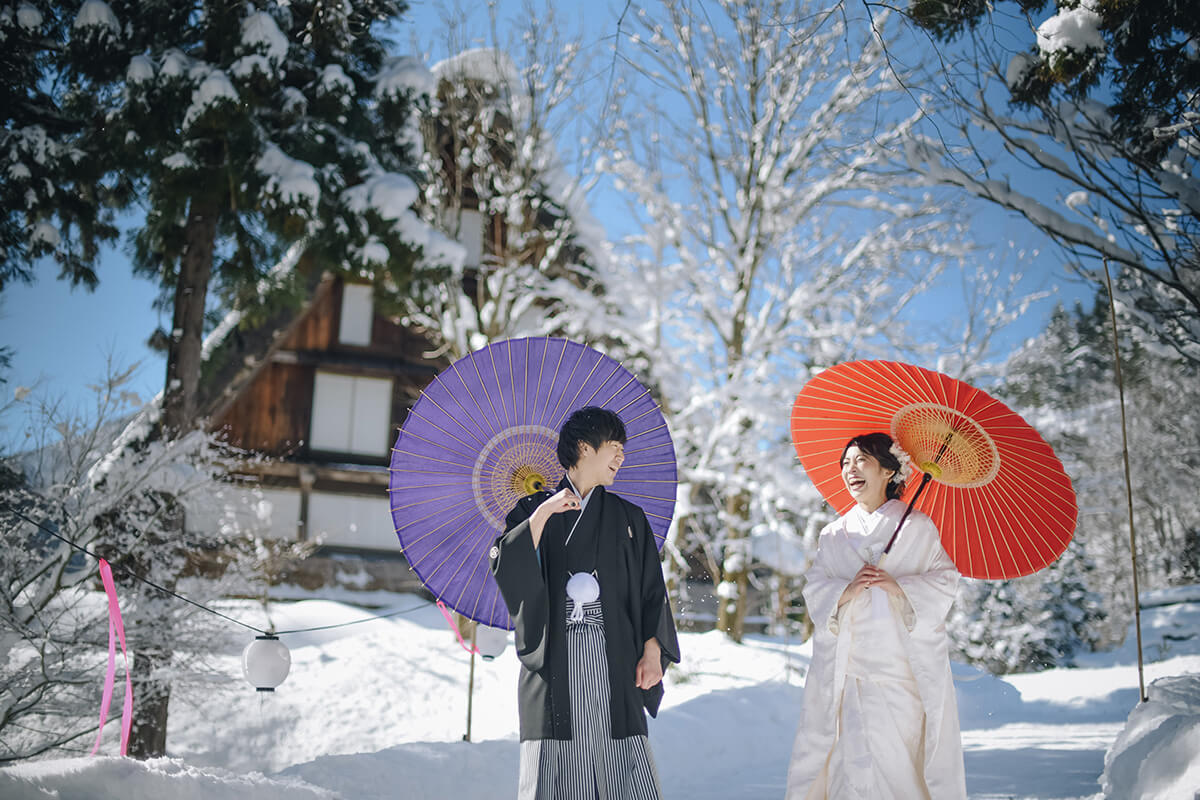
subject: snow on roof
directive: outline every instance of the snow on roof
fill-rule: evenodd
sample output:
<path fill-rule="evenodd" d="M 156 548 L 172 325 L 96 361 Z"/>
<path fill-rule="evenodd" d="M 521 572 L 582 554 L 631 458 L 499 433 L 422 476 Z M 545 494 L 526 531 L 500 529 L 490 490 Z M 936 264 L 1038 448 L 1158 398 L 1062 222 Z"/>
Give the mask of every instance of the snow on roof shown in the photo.
<path fill-rule="evenodd" d="M 575 242 L 589 254 L 595 267 L 603 266 L 609 252 L 607 234 L 602 224 L 592 215 L 578 181 L 563 165 L 553 144 L 544 137 L 539 137 L 538 154 L 533 165 L 542 182 L 545 195 L 564 209 L 571 220 Z M 474 80 L 510 90 L 506 111 L 517 124 L 528 116 L 529 99 L 522 90 L 521 72 L 508 54 L 495 48 L 469 49 L 435 64 L 429 69 L 433 79 L 451 81 Z"/>
<path fill-rule="evenodd" d="M 292 244 L 280 261 L 269 270 L 267 276 L 259 281 L 256 287 L 259 297 L 263 297 L 286 276 L 290 274 L 304 251 L 307 242 L 302 241 Z M 221 321 L 203 340 L 201 350 L 201 361 L 207 361 L 216 348 L 220 346 L 240 322 L 244 315 L 244 311 L 235 308 L 227 313 Z"/>
<path fill-rule="evenodd" d="M 494 48 L 474 48 L 434 64 L 430 71 L 437 79 L 450 81 L 465 80 L 476 80 L 500 87 L 512 88 L 519 86 L 521 82 L 519 70 L 509 56 L 502 51 Z"/>
<path fill-rule="evenodd" d="M 403 56 L 388 61 L 376 76 L 375 97 L 391 97 L 411 91 L 415 95 L 433 95 L 436 90 L 436 79 L 433 73 L 418 60 L 408 56 Z"/>

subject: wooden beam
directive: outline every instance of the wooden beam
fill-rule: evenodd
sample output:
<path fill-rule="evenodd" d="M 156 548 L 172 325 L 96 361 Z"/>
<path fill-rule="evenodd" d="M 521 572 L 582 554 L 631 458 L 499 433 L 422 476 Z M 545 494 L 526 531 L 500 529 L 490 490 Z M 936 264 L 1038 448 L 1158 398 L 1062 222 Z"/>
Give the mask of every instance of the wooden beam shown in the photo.
<path fill-rule="evenodd" d="M 338 369 L 344 371 L 382 373 L 397 375 L 414 375 L 432 377 L 437 375 L 439 370 L 433 366 L 411 363 L 399 360 L 394 357 L 368 353 L 356 353 L 310 350 L 292 350 L 280 349 L 271 353 L 270 359 L 273 363 Z"/>

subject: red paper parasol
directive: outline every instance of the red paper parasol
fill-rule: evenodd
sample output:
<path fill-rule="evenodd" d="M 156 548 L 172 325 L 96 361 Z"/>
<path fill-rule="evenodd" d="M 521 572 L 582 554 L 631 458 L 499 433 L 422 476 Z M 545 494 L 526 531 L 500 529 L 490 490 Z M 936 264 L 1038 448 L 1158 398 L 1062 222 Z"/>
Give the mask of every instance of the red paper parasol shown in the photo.
<path fill-rule="evenodd" d="M 962 574 L 973 578 L 1004 579 L 1030 574 L 1050 564 L 1064 551 L 1076 528 L 1077 504 L 1071 482 L 1052 449 L 1032 427 L 1002 403 L 966 383 L 923 368 L 886 360 L 845 362 L 820 373 L 806 384 L 794 403 L 791 421 L 792 438 L 806 473 L 838 513 L 846 513 L 855 502 L 841 481 L 840 460 L 845 443 L 855 435 L 877 431 L 888 432 L 912 458 L 914 466 L 928 474 L 928 487 L 915 506 L 932 517 L 941 534 L 943 546 Z M 914 474 L 906 488 L 905 501 L 915 494 L 919 481 Z"/>

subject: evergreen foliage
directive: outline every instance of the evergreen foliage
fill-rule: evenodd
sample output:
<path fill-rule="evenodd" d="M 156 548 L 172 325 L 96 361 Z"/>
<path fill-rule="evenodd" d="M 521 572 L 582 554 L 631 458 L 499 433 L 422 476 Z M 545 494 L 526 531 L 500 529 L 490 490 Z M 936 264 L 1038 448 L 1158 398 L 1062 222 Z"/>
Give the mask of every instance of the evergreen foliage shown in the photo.
<path fill-rule="evenodd" d="M 942 77 L 953 76 L 944 84 L 924 83 L 945 101 L 947 124 L 908 148 L 910 164 L 941 182 L 959 186 L 972 194 L 1021 215 L 1066 250 L 1072 268 L 1102 287 L 1106 282 L 1102 261 L 1109 263 L 1123 321 L 1200 364 L 1200 106 L 1200 15 L 1187 0 L 1007 0 L 998 4 L 948 0 L 912 0 L 908 17 L 941 42 Z M 991 104 L 998 95 L 1008 100 L 1007 112 Z M 958 142 L 947 134 L 950 128 L 958 128 Z"/>
<path fill-rule="evenodd" d="M 5 166 L 10 174 L 30 171 L 20 147 L 46 150 L 41 172 L 24 181 L 46 189 L 26 191 L 25 211 L 6 217 L 5 248 L 15 256 L 0 277 L 30 278 L 29 261 L 56 248 L 67 278 L 92 286 L 98 241 L 113 238 L 112 209 L 135 209 L 132 239 L 135 267 L 163 285 L 162 306 L 175 308 L 170 332 L 165 335 L 168 365 L 165 428 L 182 430 L 192 424 L 205 303 L 211 286 L 228 306 L 254 302 L 263 276 L 290 243 L 304 239 L 317 265 L 375 280 L 382 295 L 403 290 L 427 229 L 409 210 L 417 195 L 412 115 L 415 91 L 404 65 L 389 59 L 379 29 L 406 9 L 400 0 L 274 3 L 89 0 L 40 13 L 39 37 L 11 19 L 1 31 L 18 42 L 14 54 L 25 61 L 9 91 L 23 99 L 9 115 L 24 115 L 6 130 Z M 29 5 L 10 18 L 33 20 Z M 21 189 L 6 182 L 6 194 Z M 57 226 L 43 224 L 57 214 Z"/>
<path fill-rule="evenodd" d="M 1103 39 L 1104 47 L 1066 48 L 1047 53 L 1034 44 L 1031 48 L 1032 66 L 1020 81 L 1009 86 L 1015 103 L 1039 107 L 1049 102 L 1057 88 L 1078 99 L 1097 94 L 1104 96 L 1120 135 L 1141 157 L 1153 163 L 1164 156 L 1174 139 L 1156 135 L 1154 129 L 1189 120 L 1194 127 L 1198 121 L 1195 103 L 1200 84 L 1200 14 L 1191 0 L 1012 0 L 996 3 L 975 0 L 913 0 L 908 7 L 911 18 L 943 41 L 955 39 L 1003 6 L 1011 6 L 1034 23 L 1056 12 L 1095 16 L 1094 22 Z"/>
<path fill-rule="evenodd" d="M 1079 542 L 1073 542 L 1060 558 L 1041 572 L 1031 576 L 1003 581 L 965 581 L 948 626 L 948 633 L 959 658 L 996 674 L 1040 671 L 1054 667 L 1073 666 L 1076 655 L 1092 651 L 1100 643 L 1106 612 L 1100 594 L 1088 587 L 1095 567 L 1087 558 Z"/>
<path fill-rule="evenodd" d="M 59 264 L 61 279 L 90 288 L 96 285 L 95 261 L 100 245 L 117 237 L 110 203 L 113 187 L 99 180 L 103 169 L 90 140 L 79 135 L 86 122 L 70 115 L 65 107 L 65 93 L 56 79 L 55 66 L 73 18 L 70 10 L 50 0 L 25 0 L 0 9 L 0 142 L 0 292 L 13 280 L 28 282 L 33 279 L 33 263 L 41 257 L 51 257 Z"/>
<path fill-rule="evenodd" d="M 410 97 L 405 91 L 377 83 L 385 67 L 385 42 L 373 34 L 373 25 L 397 17 L 405 4 L 391 1 L 353 3 L 113 2 L 106 15 L 85 13 L 99 1 L 88 0 L 79 11 L 60 68 L 67 83 L 67 105 L 79 115 L 98 115 L 104 123 L 85 131 L 113 178 L 131 182 L 148 214 L 135 233 L 137 267 L 161 278 L 167 288 L 190 239 L 187 218 L 196 207 L 211 208 L 217 214 L 213 246 L 217 252 L 216 273 L 222 284 L 251 285 L 279 256 L 285 243 L 305 236 L 331 269 L 407 264 L 412 249 L 385 220 L 388 208 L 352 188 L 391 179 L 400 192 L 415 158 L 403 133 L 408 120 Z M 370 259 L 363 250 L 371 236 L 394 247 L 383 265 Z"/>
<path fill-rule="evenodd" d="M 1120 641 L 1127 629 L 1131 606 L 1132 579 L 1121 426 L 1109 310 L 1106 296 L 1101 292 L 1090 307 L 1058 308 L 1045 331 L 1008 360 L 1008 379 L 996 392 L 1034 424 L 1054 448 L 1072 478 L 1081 510 L 1075 540 L 1062 559 L 1043 573 L 1023 579 L 1040 587 L 1021 613 L 1028 619 L 1040 608 L 1059 605 L 1054 624 L 1064 632 L 1052 637 L 1060 642 L 1069 629 L 1082 645 L 1104 646 Z M 1195 501 L 1195 486 L 1200 484 L 1200 367 L 1168 350 L 1147 347 L 1123 329 L 1120 340 L 1141 590 L 1184 584 L 1196 580 L 1194 545 L 1200 517 Z M 1072 607 L 1083 611 L 1083 619 L 1074 620 Z M 1009 636 L 1002 629 L 993 629 L 995 637 Z"/>

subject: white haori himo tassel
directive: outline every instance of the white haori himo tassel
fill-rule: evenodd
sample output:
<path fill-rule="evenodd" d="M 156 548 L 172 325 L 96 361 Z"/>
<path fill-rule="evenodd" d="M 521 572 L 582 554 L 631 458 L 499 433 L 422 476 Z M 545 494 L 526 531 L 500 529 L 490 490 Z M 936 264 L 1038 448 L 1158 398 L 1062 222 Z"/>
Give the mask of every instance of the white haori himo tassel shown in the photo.
<path fill-rule="evenodd" d="M 581 572 L 572 574 L 567 583 L 566 590 L 574 605 L 568 619 L 573 622 L 581 622 L 584 617 L 584 603 L 593 602 L 598 598 L 600 590 L 599 584 L 596 578 L 592 573 Z"/>

